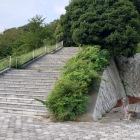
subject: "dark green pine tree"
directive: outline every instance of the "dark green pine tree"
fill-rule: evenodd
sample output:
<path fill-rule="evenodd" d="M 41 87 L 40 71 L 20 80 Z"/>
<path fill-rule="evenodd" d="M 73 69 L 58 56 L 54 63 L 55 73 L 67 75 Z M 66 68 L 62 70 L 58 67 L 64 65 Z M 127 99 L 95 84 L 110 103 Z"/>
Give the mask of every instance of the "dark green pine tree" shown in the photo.
<path fill-rule="evenodd" d="M 130 56 L 134 54 L 135 54 L 138 42 L 139 42 L 140 35 L 140 31 L 139 4 L 139 0 L 85 0 L 72 0 L 69 5 L 66 9 L 66 14 L 61 17 L 60 23 L 63 29 L 63 34 L 66 46 L 67 45 L 77 44 L 94 45 L 100 45 L 102 49 L 107 49 L 113 55 L 119 55 Z"/>

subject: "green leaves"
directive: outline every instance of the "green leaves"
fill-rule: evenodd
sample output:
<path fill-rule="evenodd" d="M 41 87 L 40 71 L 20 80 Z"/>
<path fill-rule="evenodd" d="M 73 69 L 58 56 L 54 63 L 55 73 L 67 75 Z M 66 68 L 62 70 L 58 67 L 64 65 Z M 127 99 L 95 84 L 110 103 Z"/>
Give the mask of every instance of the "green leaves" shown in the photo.
<path fill-rule="evenodd" d="M 54 20 L 54 21 L 46 25 L 44 22 L 45 18 L 44 18 L 40 15 L 36 15 L 36 16 L 30 19 L 28 24 L 18 28 L 13 28 L 6 30 L 5 30 L 3 34 L 0 34 L 0 58 L 2 57 L 6 57 L 7 55 L 18 56 L 29 52 L 33 50 L 41 47 L 45 45 L 54 45 L 56 42 L 55 31 L 58 21 L 59 20 Z"/>
<path fill-rule="evenodd" d="M 18 38 L 19 40 L 19 37 L 23 34 L 23 30 L 22 29 L 10 28 L 12 29 L 5 30 L 3 34 L 0 34 L 0 57 L 5 57 L 12 54 L 12 48 L 14 47 L 14 43 L 13 42 L 17 40 Z"/>
<path fill-rule="evenodd" d="M 88 100 L 88 95 L 93 87 L 101 78 L 98 72 L 102 71 L 105 68 L 109 65 L 108 61 L 109 57 L 108 52 L 104 50 L 100 50 L 100 46 L 86 46 L 83 50 L 74 57 L 68 61 L 64 69 L 64 71 L 61 75 L 60 79 L 55 83 L 55 86 L 47 100 L 42 104 L 45 104 L 48 108 L 51 113 L 51 114 L 55 120 L 59 121 L 70 120 L 75 120 L 77 116 L 85 112 Z"/>
<path fill-rule="evenodd" d="M 97 1 L 89 0 L 73 0 L 70 4 L 66 9 L 66 14 L 60 19 L 60 23 L 62 27 L 63 31 L 63 35 L 66 39 L 64 44 L 71 46 L 72 41 L 73 42 L 78 45 L 80 44 L 87 45 L 100 45 L 102 49 L 107 49 L 110 53 L 110 54 L 114 56 L 119 55 L 132 56 L 136 51 L 137 45 L 139 41 L 140 33 L 140 20 L 139 16 L 140 6 L 140 1 L 138 0 L 99 0 L 101 1 L 95 0 Z M 131 30 L 133 36 L 131 36 L 131 41 L 130 38 L 130 34 L 128 34 L 128 30 Z"/>

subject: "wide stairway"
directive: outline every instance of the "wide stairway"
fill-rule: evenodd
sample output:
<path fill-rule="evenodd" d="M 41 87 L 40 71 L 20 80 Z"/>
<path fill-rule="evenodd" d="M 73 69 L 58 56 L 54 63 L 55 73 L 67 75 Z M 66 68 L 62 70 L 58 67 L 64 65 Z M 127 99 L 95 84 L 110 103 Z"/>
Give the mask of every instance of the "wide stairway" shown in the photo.
<path fill-rule="evenodd" d="M 2 74 L 0 74 L 0 112 L 3 113 L 7 113 L 27 115 L 33 116 L 36 115 L 46 115 L 49 113 L 45 107 L 39 102 L 34 99 L 36 98 L 44 100 L 45 100 L 50 93 L 50 92 L 54 85 L 55 81 L 59 78 L 60 74 L 61 70 L 62 71 L 66 61 L 73 56 L 79 51 L 79 49 L 75 47 L 65 47 L 53 54 L 49 54 L 44 56 L 27 66 L 26 69 L 21 69 L 19 70 L 15 69 L 11 69 L 8 71 Z"/>

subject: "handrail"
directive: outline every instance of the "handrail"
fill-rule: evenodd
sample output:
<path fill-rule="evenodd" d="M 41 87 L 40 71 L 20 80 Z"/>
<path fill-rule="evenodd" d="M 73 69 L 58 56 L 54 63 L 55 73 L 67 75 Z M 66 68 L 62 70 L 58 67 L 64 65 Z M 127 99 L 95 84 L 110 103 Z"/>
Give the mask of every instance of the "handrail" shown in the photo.
<path fill-rule="evenodd" d="M 30 52 L 26 54 L 20 55 L 22 56 L 14 57 L 12 58 L 11 56 L 0 60 L 0 72 L 8 68 L 20 68 L 26 63 L 33 60 L 38 57 L 42 55 L 51 53 L 56 50 L 62 47 L 63 47 L 63 42 L 64 41 L 60 42 L 53 46 L 47 46 L 41 47 Z"/>
<path fill-rule="evenodd" d="M 8 68 L 9 68 L 10 58 L 11 57 L 7 57 L 0 60 L 0 71 L 2 71 Z"/>

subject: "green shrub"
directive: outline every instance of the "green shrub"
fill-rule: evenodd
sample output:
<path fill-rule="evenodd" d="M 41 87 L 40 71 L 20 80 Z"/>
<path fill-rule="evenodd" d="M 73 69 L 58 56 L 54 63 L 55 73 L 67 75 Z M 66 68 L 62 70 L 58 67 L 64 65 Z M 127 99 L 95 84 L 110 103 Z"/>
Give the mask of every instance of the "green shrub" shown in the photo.
<path fill-rule="evenodd" d="M 140 53 L 140 43 L 138 43 L 137 48 L 137 53 Z"/>
<path fill-rule="evenodd" d="M 85 112 L 88 100 L 88 96 L 87 96 L 90 92 L 91 87 L 93 87 L 96 82 L 101 79 L 100 75 L 98 73 L 109 65 L 108 61 L 109 57 L 108 53 L 104 50 L 100 50 L 99 46 L 88 46 L 84 48 L 83 49 L 83 50 L 74 57 L 68 61 L 64 69 L 64 71 L 61 75 L 61 79 L 57 80 L 54 88 L 51 93 L 47 99 L 44 103 L 47 107 L 55 120 L 60 121 L 69 120 L 73 120 L 79 115 Z"/>

